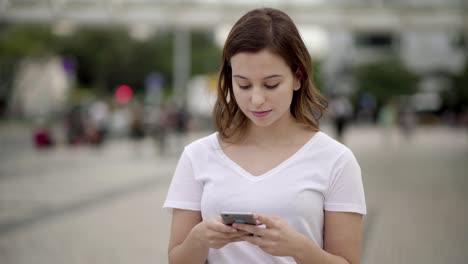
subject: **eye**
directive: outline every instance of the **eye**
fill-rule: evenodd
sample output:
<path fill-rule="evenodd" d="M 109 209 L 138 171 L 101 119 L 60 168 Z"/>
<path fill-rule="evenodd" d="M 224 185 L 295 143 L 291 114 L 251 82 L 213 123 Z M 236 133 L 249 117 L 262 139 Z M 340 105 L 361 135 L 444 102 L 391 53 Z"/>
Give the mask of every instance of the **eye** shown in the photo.
<path fill-rule="evenodd" d="M 239 88 L 244 89 L 248 89 L 252 86 L 250 85 L 239 85 L 238 84 Z"/>
<path fill-rule="evenodd" d="M 278 87 L 279 83 L 272 85 L 266 85 L 265 83 L 265 87 L 269 89 L 273 89 L 277 87 Z"/>

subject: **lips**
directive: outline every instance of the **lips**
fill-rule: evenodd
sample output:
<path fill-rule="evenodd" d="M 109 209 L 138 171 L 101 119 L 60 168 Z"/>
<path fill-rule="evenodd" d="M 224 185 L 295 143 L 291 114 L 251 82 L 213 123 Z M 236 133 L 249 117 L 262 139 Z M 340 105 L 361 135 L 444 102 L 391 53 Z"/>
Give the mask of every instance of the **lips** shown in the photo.
<path fill-rule="evenodd" d="M 272 110 L 269 110 L 265 111 L 251 111 L 252 113 L 255 117 L 259 117 L 259 118 L 267 116 Z"/>

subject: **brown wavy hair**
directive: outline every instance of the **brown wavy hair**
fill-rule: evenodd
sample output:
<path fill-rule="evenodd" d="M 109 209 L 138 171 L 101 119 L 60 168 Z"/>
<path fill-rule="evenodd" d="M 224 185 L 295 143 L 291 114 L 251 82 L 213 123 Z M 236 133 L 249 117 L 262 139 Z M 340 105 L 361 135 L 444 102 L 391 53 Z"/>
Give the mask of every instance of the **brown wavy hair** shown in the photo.
<path fill-rule="evenodd" d="M 213 119 L 215 128 L 219 133 L 222 139 L 236 140 L 241 139 L 245 132 L 248 124 L 248 119 L 239 108 L 233 95 L 231 59 L 235 54 L 242 52 L 254 53 L 266 49 L 283 58 L 290 68 L 293 74 L 297 76 L 301 83 L 300 89 L 294 92 L 290 109 L 292 115 L 299 122 L 319 131 L 319 120 L 322 116 L 327 106 L 327 101 L 314 86 L 312 80 L 312 61 L 307 49 L 294 23 L 289 16 L 282 11 L 270 8 L 262 8 L 250 11 L 240 18 L 231 29 L 224 46 L 222 57 L 222 65 L 219 73 L 217 87 L 217 98 L 213 111 Z"/>

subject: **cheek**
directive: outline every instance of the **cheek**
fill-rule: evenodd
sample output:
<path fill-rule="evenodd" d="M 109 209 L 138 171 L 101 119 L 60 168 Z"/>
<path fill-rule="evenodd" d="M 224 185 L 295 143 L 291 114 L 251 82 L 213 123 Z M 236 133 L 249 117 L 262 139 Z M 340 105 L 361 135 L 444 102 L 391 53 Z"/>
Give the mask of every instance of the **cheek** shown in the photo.
<path fill-rule="evenodd" d="M 283 102 L 287 102 L 288 100 L 292 99 L 293 93 L 294 92 L 291 85 L 286 87 L 282 87 L 285 89 L 281 89 L 277 94 L 276 93 L 275 100 Z"/>
<path fill-rule="evenodd" d="M 246 100 L 248 100 L 248 93 L 240 90 L 238 89 L 234 89 L 233 92 L 234 97 L 238 105 L 241 107 L 246 103 Z"/>

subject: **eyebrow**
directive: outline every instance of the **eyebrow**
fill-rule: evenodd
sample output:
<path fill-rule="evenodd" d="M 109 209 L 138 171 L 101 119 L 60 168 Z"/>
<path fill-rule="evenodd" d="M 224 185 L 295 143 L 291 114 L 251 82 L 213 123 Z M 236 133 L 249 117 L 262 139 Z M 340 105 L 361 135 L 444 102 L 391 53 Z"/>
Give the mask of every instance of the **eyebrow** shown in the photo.
<path fill-rule="evenodd" d="M 264 78 L 264 80 L 278 77 L 282 77 L 284 76 L 277 74 L 273 74 L 275 75 L 271 75 Z M 244 76 L 240 75 L 235 75 L 232 77 L 235 77 L 243 79 L 248 80 L 248 78 Z"/>

